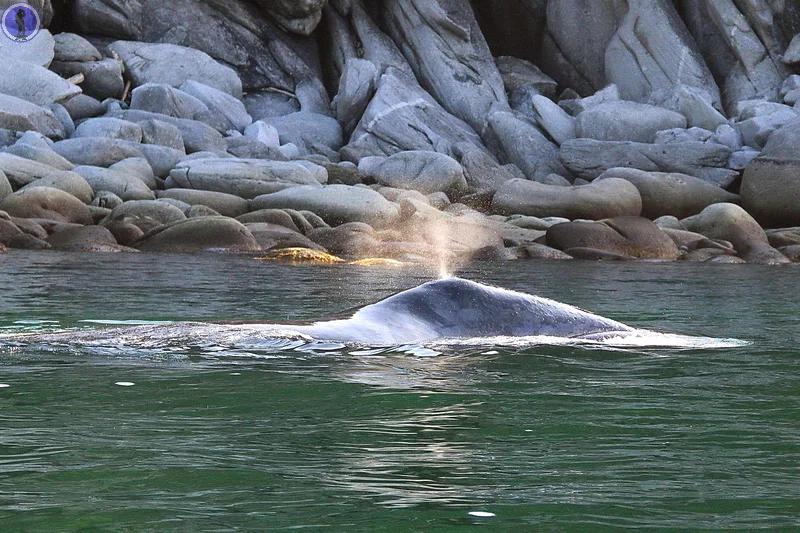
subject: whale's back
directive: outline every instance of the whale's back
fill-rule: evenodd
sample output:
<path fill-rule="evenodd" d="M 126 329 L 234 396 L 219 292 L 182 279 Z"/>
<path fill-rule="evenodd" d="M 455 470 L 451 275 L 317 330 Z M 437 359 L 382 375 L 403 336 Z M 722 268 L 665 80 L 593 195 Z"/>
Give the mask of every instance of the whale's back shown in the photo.
<path fill-rule="evenodd" d="M 372 342 L 414 342 L 443 338 L 459 338 L 542 335 L 564 337 L 580 337 L 609 332 L 631 331 L 630 326 L 589 313 L 574 307 L 547 299 L 485 285 L 457 278 L 429 282 L 358 310 L 350 319 L 325 322 L 302 328 L 304 332 L 318 338 Z"/>

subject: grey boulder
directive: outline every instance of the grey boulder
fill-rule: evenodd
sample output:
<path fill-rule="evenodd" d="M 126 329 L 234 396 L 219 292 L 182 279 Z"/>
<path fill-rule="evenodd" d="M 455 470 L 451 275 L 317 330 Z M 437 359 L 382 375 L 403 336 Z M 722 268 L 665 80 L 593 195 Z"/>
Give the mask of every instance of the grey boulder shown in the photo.
<path fill-rule="evenodd" d="M 93 220 L 89 208 L 81 201 L 70 194 L 61 190 L 48 187 L 37 187 L 29 189 L 18 191 L 0 201 L 0 211 L 5 211 L 12 217 L 41 219 L 64 222 L 83 224 L 92 224 Z"/>
<path fill-rule="evenodd" d="M 40 162 L 25 158 L 6 152 L 0 152 L 0 172 L 3 172 L 11 184 L 15 188 L 19 188 L 43 177 L 47 177 L 52 174 L 62 172 L 62 171 L 49 165 Z"/>
<path fill-rule="evenodd" d="M 472 128 L 463 121 L 450 114 L 419 86 L 415 80 L 398 69 L 390 68 L 379 79 L 376 92 L 350 138 L 349 142 L 341 151 L 342 157 L 356 163 L 363 157 L 378 155 L 388 156 L 401 151 L 414 150 L 434 151 L 455 157 L 457 146 L 469 145 L 475 149 L 486 151 L 481 140 Z"/>
<path fill-rule="evenodd" d="M 109 49 L 117 53 L 124 63 L 127 74 L 136 86 L 148 83 L 162 83 L 177 87 L 186 81 L 192 79 L 212 86 L 237 98 L 242 97 L 242 85 L 238 75 L 233 69 L 219 63 L 207 54 L 199 50 L 172 44 L 150 43 L 127 41 L 117 41 L 109 45 Z"/>
<path fill-rule="evenodd" d="M 503 215 L 517 214 L 538 217 L 561 217 L 571 219 L 589 219 L 596 220 L 618 216 L 640 216 L 642 209 L 642 198 L 636 187 L 627 181 L 619 179 L 610 178 L 585 185 L 567 187 L 538 183 L 520 179 L 513 179 L 499 188 L 492 201 L 492 212 Z"/>
<path fill-rule="evenodd" d="M 56 139 L 63 139 L 66 135 L 64 127 L 57 117 L 48 109 L 19 98 L 0 93 L 0 128 L 16 131 L 37 131 L 49 137 Z"/>
<path fill-rule="evenodd" d="M 685 128 L 687 124 L 686 117 L 676 112 L 645 104 L 627 101 L 620 101 L 601 104 L 581 112 L 576 119 L 576 136 L 604 141 L 630 141 L 644 143 L 652 143 L 658 131 L 676 128 Z"/>
<path fill-rule="evenodd" d="M 749 163 L 745 169 L 741 187 L 742 206 L 761 223 L 769 227 L 800 226 L 800 151 L 800 119 L 785 126 L 774 133 L 760 155 Z"/>
<path fill-rule="evenodd" d="M 124 159 L 135 157 L 144 157 L 143 152 L 137 147 L 142 146 L 134 143 L 117 139 L 110 139 L 99 137 L 83 137 L 65 140 L 54 143 L 53 150 L 71 162 L 77 165 L 88 165 L 102 167 L 108 167 Z"/>
<path fill-rule="evenodd" d="M 689 230 L 703 235 L 711 239 L 721 239 L 732 243 L 741 258 L 748 262 L 772 264 L 790 263 L 788 259 L 770 245 L 766 234 L 757 221 L 740 206 L 728 203 L 720 203 L 711 205 L 698 214 L 683 220 L 683 225 Z"/>
<path fill-rule="evenodd" d="M 549 99 L 541 95 L 534 95 L 531 100 L 531 108 L 532 115 L 553 141 L 560 146 L 563 143 L 576 137 L 576 132 L 575 119 L 568 114 L 559 106 Z"/>
<path fill-rule="evenodd" d="M 578 177 L 589 180 L 593 180 L 608 169 L 616 167 L 626 167 L 649 171 L 676 172 L 687 174 L 724 187 L 730 184 L 739 174 L 726 168 L 731 151 L 728 147 L 713 143 L 704 143 L 695 141 L 666 144 L 651 144 L 620 141 L 600 141 L 588 139 L 575 139 L 564 143 L 561 147 L 559 157 L 565 167 Z"/>
<path fill-rule="evenodd" d="M 54 35 L 54 57 L 55 61 L 83 62 L 100 61 L 103 57 L 97 48 L 84 38 L 77 34 L 65 32 Z"/>
<path fill-rule="evenodd" d="M 326 155 L 331 151 L 337 151 L 343 146 L 343 134 L 341 126 L 337 120 L 324 115 L 301 111 L 290 115 L 262 119 L 262 122 L 275 128 L 278 132 L 281 144 L 293 144 L 299 148 L 302 154 L 319 154 Z"/>
<path fill-rule="evenodd" d="M 72 136 L 73 139 L 84 137 L 92 137 L 123 140 L 138 143 L 142 142 L 142 128 L 136 123 L 111 117 L 99 117 L 97 118 L 91 118 L 78 125 Z"/>
<path fill-rule="evenodd" d="M 18 142 L 14 145 L 3 149 L 4 152 L 8 153 L 47 165 L 60 170 L 71 170 L 75 165 L 56 153 L 49 147 L 42 147 Z"/>
<path fill-rule="evenodd" d="M 184 189 L 172 188 L 157 193 L 159 199 L 171 199 L 180 201 L 192 206 L 204 206 L 212 209 L 221 215 L 234 218 L 238 217 L 247 213 L 249 209 L 249 205 L 247 200 L 235 195 L 220 192 L 190 189 Z"/>
<path fill-rule="evenodd" d="M 69 82 L 53 72 L 43 67 L 27 62 L 4 58 L 0 65 L 0 93 L 22 99 L 37 105 L 48 105 L 66 101 L 76 95 L 81 93 L 80 87 Z"/>
<path fill-rule="evenodd" d="M 166 183 L 166 188 L 194 189 L 227 193 L 249 199 L 265 194 L 300 185 L 319 185 L 313 172 L 300 163 L 272 161 L 253 159 L 206 158 L 184 161 L 171 171 Z"/>
<path fill-rule="evenodd" d="M 180 130 L 175 125 L 156 119 L 148 119 L 138 122 L 142 131 L 142 143 L 163 146 L 185 153 L 185 144 Z"/>
<path fill-rule="evenodd" d="M 203 83 L 193 80 L 188 80 L 180 85 L 180 90 L 199 100 L 207 107 L 211 123 L 218 124 L 223 131 L 231 130 L 242 131 L 253 122 L 252 117 L 248 114 L 244 105 L 240 100 L 220 90 Z"/>
<path fill-rule="evenodd" d="M 36 34 L 34 38 L 26 41 L 21 45 L 13 40 L 3 38 L 0 42 L 0 57 L 12 59 L 29 63 L 46 68 L 50 65 L 55 55 L 56 42 L 53 35 L 46 29 L 42 29 Z M 13 2 L 5 1 L 7 2 L 0 2 L 0 9 L 5 9 L 7 5 Z"/>
<path fill-rule="evenodd" d="M 148 218 L 156 221 L 161 224 L 168 224 L 186 219 L 186 217 L 181 209 L 164 202 L 153 200 L 134 200 L 127 201 L 114 208 L 107 217 L 105 221 L 120 220 L 128 217 L 137 218 Z"/>
<path fill-rule="evenodd" d="M 638 190 L 642 199 L 642 216 L 653 220 L 666 215 L 672 215 L 678 218 L 685 218 L 699 213 L 709 205 L 723 202 L 738 203 L 739 196 L 726 191 L 717 186 L 691 176 L 675 173 L 648 172 L 630 168 L 612 168 L 605 172 L 592 183 L 600 183 L 603 179 L 614 178 L 623 179 L 633 184 Z"/>
<path fill-rule="evenodd" d="M 468 187 L 462 167 L 457 161 L 447 155 L 426 151 L 407 151 L 394 154 L 388 158 L 374 157 L 362 159 L 357 168 L 360 172 L 375 179 L 378 183 L 391 187 L 416 190 L 424 194 L 439 192 L 464 191 Z"/>
<path fill-rule="evenodd" d="M 216 216 L 210 217 L 195 217 L 173 223 L 154 230 L 144 235 L 135 245 L 140 250 L 144 252 L 175 253 L 189 253 L 209 251 L 233 251 L 237 252 L 258 251 L 260 247 L 250 231 L 244 225 L 232 218 Z"/>
<path fill-rule="evenodd" d="M 318 187 L 301 186 L 283 190 L 275 193 L 260 196 L 251 201 L 251 210 L 270 209 L 293 209 L 301 211 L 308 210 L 319 216 L 329 224 L 336 225 L 348 222 L 363 222 L 376 227 L 389 225 L 396 220 L 399 214 L 398 206 L 388 201 L 377 192 L 367 188 L 342 185 L 330 185 Z"/>
<path fill-rule="evenodd" d="M 686 117 L 688 127 L 698 127 L 708 130 L 713 131 L 720 126 L 727 123 L 727 119 L 713 106 L 714 100 L 710 93 L 701 88 L 680 84 L 670 88 L 657 91 L 651 95 L 649 103 L 680 113 Z"/>
<path fill-rule="evenodd" d="M 546 232 L 546 245 L 562 250 L 576 258 L 599 259 L 628 259 L 632 258 L 670 261 L 678 259 L 679 253 L 676 245 L 671 238 L 651 221 L 641 217 L 624 216 L 607 219 L 599 222 L 577 221 L 553 225 Z"/>
<path fill-rule="evenodd" d="M 121 98 L 124 88 L 123 72 L 122 66 L 118 60 L 113 58 L 108 58 L 100 60 L 87 62 L 77 61 L 54 61 L 50 68 L 61 76 L 70 77 L 78 74 L 83 75 L 84 79 L 80 86 L 84 93 L 101 100 L 108 98 Z"/>
<path fill-rule="evenodd" d="M 74 172 L 66 171 L 52 172 L 46 176 L 33 181 L 22 187 L 20 190 L 24 190 L 39 187 L 47 187 L 61 190 L 70 194 L 86 204 L 92 202 L 94 196 L 94 192 L 90 185 L 81 175 Z"/>
<path fill-rule="evenodd" d="M 81 175 L 92 188 L 95 193 L 102 191 L 108 191 L 113 193 L 120 197 L 123 201 L 134 200 L 152 200 L 156 197 L 149 187 L 139 178 L 123 171 L 94 166 L 82 165 L 76 167 L 73 171 Z"/>
<path fill-rule="evenodd" d="M 200 121 L 172 117 L 162 114 L 130 109 L 119 113 L 118 118 L 135 122 L 139 122 L 153 119 L 171 124 L 180 130 L 186 153 L 205 151 L 225 150 L 226 146 L 224 139 L 218 130 Z"/>
<path fill-rule="evenodd" d="M 505 111 L 497 111 L 490 115 L 484 136 L 489 139 L 489 146 L 501 162 L 513 164 L 523 171 L 526 177 L 531 180 L 541 181 L 551 174 L 555 174 L 563 176 L 569 175 L 559 160 L 557 146 L 545 137 L 541 131 L 518 113 Z"/>

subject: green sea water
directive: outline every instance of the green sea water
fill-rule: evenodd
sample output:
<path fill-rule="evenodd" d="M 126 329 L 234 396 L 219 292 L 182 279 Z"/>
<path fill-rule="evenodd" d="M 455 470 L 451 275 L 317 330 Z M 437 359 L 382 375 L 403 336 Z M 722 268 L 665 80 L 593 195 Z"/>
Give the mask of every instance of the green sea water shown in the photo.
<path fill-rule="evenodd" d="M 7 335 L 147 322 L 304 321 L 360 306 L 431 279 L 430 271 L 346 266 L 287 266 L 222 255 L 101 255 L 13 252 L 0 256 L 0 387 L 0 532 L 14 532 L 507 531 L 800 531 L 800 317 L 797 267 L 583 262 L 522 262 L 474 265 L 459 276 L 562 301 L 638 327 L 667 332 L 747 341 L 722 348 L 693 348 L 552 346 L 368 347 L 283 342 L 253 351 L 212 338 L 205 343 L 153 342 L 77 346 L 10 341 Z"/>

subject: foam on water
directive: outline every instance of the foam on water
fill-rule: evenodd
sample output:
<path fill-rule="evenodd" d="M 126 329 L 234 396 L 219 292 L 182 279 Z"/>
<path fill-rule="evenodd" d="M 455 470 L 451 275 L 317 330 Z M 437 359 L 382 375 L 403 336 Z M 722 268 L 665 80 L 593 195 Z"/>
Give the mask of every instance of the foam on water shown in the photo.
<path fill-rule="evenodd" d="M 388 353 L 401 353 L 418 357 L 431 357 L 465 348 L 489 350 L 485 354 L 498 354 L 496 348 L 522 350 L 539 346 L 570 346 L 587 349 L 607 349 L 624 351 L 652 348 L 691 349 L 726 349 L 746 346 L 751 343 L 742 340 L 681 335 L 644 330 L 639 330 L 597 339 L 569 338 L 542 335 L 517 337 L 505 336 L 458 338 L 442 338 L 429 341 L 402 343 L 329 341 L 322 338 L 314 338 L 287 325 L 259 324 L 235 325 L 187 323 L 156 324 L 136 326 L 66 330 L 49 334 L 0 335 L 0 349 L 5 345 L 35 345 L 55 349 L 72 347 L 107 356 L 165 356 L 178 357 L 189 354 L 230 358 L 279 358 L 281 353 L 343 353 L 364 357 L 379 356 Z"/>

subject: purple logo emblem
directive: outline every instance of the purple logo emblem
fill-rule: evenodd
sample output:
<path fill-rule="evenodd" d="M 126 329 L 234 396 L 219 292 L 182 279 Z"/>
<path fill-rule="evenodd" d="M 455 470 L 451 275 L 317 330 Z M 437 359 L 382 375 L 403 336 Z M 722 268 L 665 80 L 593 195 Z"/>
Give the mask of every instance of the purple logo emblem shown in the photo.
<path fill-rule="evenodd" d="M 37 10 L 27 3 L 22 2 L 18 2 L 11 5 L 4 10 L 0 22 L 3 34 L 9 39 L 22 43 L 31 41 L 37 35 L 41 28 L 41 19 Z"/>

